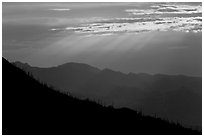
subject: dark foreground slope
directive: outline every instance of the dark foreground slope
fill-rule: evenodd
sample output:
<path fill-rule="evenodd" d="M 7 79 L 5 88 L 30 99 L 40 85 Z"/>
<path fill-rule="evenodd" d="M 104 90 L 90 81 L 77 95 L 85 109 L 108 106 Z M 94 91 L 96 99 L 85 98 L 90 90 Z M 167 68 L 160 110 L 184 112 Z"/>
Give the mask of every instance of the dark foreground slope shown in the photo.
<path fill-rule="evenodd" d="M 105 107 L 96 103 L 85 100 L 79 100 L 56 91 L 40 83 L 20 69 L 15 67 L 4 59 L 3 58 L 2 65 L 3 69 L 2 76 L 3 89 L 2 90 L 2 122 L 3 134 L 200 134 L 202 133 L 190 129 L 184 128 L 177 124 L 170 123 L 161 119 L 141 115 L 136 112 L 126 108 L 116 109 L 109 107 Z"/>

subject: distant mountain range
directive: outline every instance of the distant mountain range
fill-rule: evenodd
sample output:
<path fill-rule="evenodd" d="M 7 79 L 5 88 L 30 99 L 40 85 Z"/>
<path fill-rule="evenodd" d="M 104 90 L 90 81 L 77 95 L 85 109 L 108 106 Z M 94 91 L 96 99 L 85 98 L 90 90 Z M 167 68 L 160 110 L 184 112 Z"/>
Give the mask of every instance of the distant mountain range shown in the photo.
<path fill-rule="evenodd" d="M 101 134 L 105 135 L 109 134 L 120 135 L 136 134 L 155 135 L 160 134 L 164 135 L 175 134 L 192 135 L 202 133 L 189 128 L 185 128 L 177 123 L 169 123 L 171 122 L 159 118 L 141 115 L 143 114 L 127 108 L 122 108 L 118 109 L 111 106 L 103 106 L 92 101 L 86 100 L 80 100 L 68 94 L 65 94 L 51 88 L 48 85 L 41 83 L 37 80 L 29 73 L 22 70 L 9 63 L 6 59 L 3 58 L 2 63 L 2 134 L 5 135 L 61 135 L 71 134 L 78 135 L 82 134 L 91 135 Z"/>
<path fill-rule="evenodd" d="M 68 63 L 54 67 L 46 68 L 33 67 L 28 64 L 19 62 L 14 62 L 13 64 L 22 69 L 28 72 L 32 73 L 33 76 L 40 81 L 48 84 L 53 86 L 61 91 L 66 92 L 72 93 L 72 94 L 82 98 L 88 98 L 96 101 L 100 101 L 105 104 L 109 105 L 113 105 L 116 107 L 128 107 L 133 109 L 142 111 L 145 114 L 157 116 L 178 122 L 186 126 L 190 126 L 197 127 L 201 128 L 202 124 L 202 77 L 192 77 L 181 75 L 168 75 L 158 74 L 152 75 L 144 73 L 135 74 L 133 73 L 126 74 L 108 69 L 101 70 L 97 68 L 90 66 L 86 64 L 76 63 Z"/>

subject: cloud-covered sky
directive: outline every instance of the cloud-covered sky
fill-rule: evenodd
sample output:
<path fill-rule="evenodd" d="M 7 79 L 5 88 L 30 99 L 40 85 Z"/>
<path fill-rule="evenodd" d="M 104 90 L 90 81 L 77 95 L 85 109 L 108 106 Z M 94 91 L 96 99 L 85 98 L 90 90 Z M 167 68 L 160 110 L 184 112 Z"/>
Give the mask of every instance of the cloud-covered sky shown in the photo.
<path fill-rule="evenodd" d="M 95 18 L 95 20 L 92 18 L 90 21 L 91 23 L 80 25 L 78 27 L 56 28 L 51 29 L 53 30 L 72 30 L 76 32 L 89 33 L 98 33 L 96 34 L 104 33 L 131 32 L 137 32 L 135 33 L 154 31 L 172 31 L 195 32 L 201 32 L 202 30 L 202 8 L 201 4 L 195 5 L 173 4 L 161 4 L 157 3 L 159 4 L 154 4 L 149 6 L 149 7 L 142 9 L 125 9 L 124 11 L 128 13 L 127 17 L 125 18 Z"/>
<path fill-rule="evenodd" d="M 62 64 L 70 61 L 86 63 L 102 68 L 109 68 L 125 72 L 138 72 L 157 73 L 178 74 L 195 75 L 199 76 L 201 73 L 202 21 L 202 3 L 153 3 L 137 3 L 139 2 L 131 3 L 4 3 L 2 8 L 3 46 L 3 55 L 12 61 L 17 60 L 30 63 L 31 65 L 44 67 Z"/>

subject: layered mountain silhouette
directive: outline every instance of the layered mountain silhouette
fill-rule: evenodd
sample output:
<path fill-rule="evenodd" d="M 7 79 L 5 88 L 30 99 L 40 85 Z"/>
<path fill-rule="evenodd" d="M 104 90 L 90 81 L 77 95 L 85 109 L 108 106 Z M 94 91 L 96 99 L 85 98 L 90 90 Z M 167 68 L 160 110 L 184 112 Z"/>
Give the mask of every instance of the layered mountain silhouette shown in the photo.
<path fill-rule="evenodd" d="M 133 110 L 126 108 L 114 108 L 110 106 L 103 106 L 92 101 L 86 100 L 80 100 L 68 94 L 62 93 L 53 89 L 49 86 L 40 82 L 33 77 L 31 73 L 26 72 L 18 68 L 3 58 L 2 63 L 2 129 L 4 135 L 9 134 L 200 134 L 202 133 L 188 128 L 181 127 L 181 125 L 168 122 L 159 118 L 149 116 L 145 116 Z M 95 73 L 100 73 L 95 69 L 87 69 L 88 72 Z M 75 76 L 77 74 L 71 73 Z"/>
<path fill-rule="evenodd" d="M 191 126 L 195 128 L 201 128 L 202 124 L 202 81 L 201 77 L 193 77 L 181 75 L 165 75 L 159 74 L 151 75 L 143 73 L 136 74 L 132 73 L 126 74 L 108 69 L 101 70 L 97 68 L 85 64 L 77 63 L 68 63 L 58 66 L 49 68 L 45 68 L 33 67 L 25 63 L 15 62 L 13 64 L 19 67 L 28 72 L 32 73 L 34 77 L 40 81 L 47 83 L 53 86 L 62 91 L 71 93 L 79 97 L 84 98 L 88 98 L 92 100 L 101 100 L 105 104 L 109 105 L 113 105 L 116 107 L 127 107 L 136 110 L 140 110 L 145 114 L 154 116 L 156 115 L 160 117 L 178 122 L 187 127 Z"/>

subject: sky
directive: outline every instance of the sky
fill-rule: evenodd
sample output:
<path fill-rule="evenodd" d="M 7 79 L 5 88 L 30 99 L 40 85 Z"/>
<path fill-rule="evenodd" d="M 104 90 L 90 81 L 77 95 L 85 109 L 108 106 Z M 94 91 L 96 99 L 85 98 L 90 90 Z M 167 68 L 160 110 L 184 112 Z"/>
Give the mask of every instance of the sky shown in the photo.
<path fill-rule="evenodd" d="M 137 2 L 131 3 L 101 3 L 78 3 L 51 3 L 47 2 L 43 3 L 10 3 L 3 2 L 2 11 L 2 56 L 11 61 L 19 61 L 28 63 L 33 66 L 44 67 L 48 67 L 60 65 L 69 62 L 74 62 L 85 63 L 102 69 L 107 68 L 126 73 L 132 72 L 137 73 L 148 73 L 153 74 L 160 73 L 174 75 L 180 74 L 194 76 L 201 76 L 202 70 L 202 3 L 146 3 Z"/>

